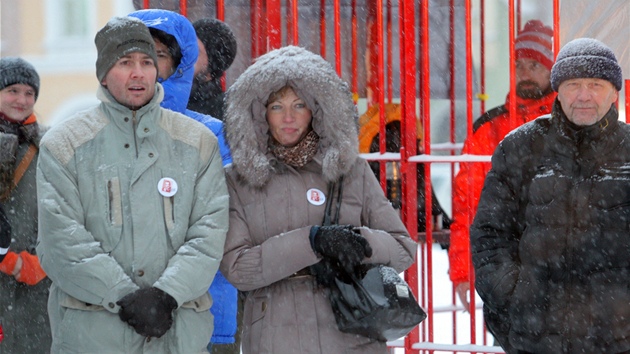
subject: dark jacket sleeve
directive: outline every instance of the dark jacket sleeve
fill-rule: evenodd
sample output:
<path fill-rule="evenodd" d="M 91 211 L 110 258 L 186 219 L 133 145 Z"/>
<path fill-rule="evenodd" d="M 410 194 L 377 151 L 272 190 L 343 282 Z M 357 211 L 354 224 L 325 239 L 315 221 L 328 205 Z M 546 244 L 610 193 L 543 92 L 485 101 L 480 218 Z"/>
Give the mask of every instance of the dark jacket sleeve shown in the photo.
<path fill-rule="evenodd" d="M 483 300 L 485 306 L 496 312 L 504 312 L 519 276 L 520 261 L 518 255 L 518 247 L 521 231 L 519 220 L 519 193 L 522 180 L 514 170 L 521 170 L 507 162 L 513 160 L 502 142 L 496 150 L 492 158 L 492 168 L 485 181 L 478 207 L 476 216 L 470 230 L 472 257 L 476 275 L 475 287 Z"/>

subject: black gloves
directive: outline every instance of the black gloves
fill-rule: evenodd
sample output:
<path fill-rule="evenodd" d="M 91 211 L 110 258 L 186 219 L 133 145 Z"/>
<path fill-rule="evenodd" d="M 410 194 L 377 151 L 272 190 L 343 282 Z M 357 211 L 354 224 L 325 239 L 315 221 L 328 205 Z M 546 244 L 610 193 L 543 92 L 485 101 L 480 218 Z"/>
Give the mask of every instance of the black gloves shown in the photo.
<path fill-rule="evenodd" d="M 171 296 L 165 292 L 157 288 L 151 288 L 139 289 L 133 293 L 127 295 L 116 303 L 121 307 L 119 314 L 120 319 L 133 327 L 138 334 L 148 337 L 160 337 L 166 333 L 172 325 L 173 321 L 172 311 L 178 306 L 176 300 Z"/>
<path fill-rule="evenodd" d="M 4 258 L 11 242 L 11 227 L 9 222 L 2 207 L 0 205 L 0 263 Z"/>
<path fill-rule="evenodd" d="M 360 264 L 365 257 L 371 257 L 372 250 L 367 240 L 356 231 L 352 225 L 332 225 L 328 226 L 314 226 L 311 228 L 310 235 L 311 246 L 315 252 L 320 254 L 326 259 L 336 260 L 342 268 L 348 273 L 352 273 L 355 267 Z"/>

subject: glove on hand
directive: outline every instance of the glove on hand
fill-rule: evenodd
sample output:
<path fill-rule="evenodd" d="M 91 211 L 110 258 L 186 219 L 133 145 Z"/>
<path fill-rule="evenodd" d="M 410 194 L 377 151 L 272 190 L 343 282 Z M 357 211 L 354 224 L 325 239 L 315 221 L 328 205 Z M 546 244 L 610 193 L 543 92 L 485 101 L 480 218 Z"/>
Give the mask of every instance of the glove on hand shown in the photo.
<path fill-rule="evenodd" d="M 353 225 L 332 225 L 328 226 L 312 226 L 310 234 L 311 246 L 315 252 L 320 254 L 325 258 L 330 258 L 338 261 L 340 265 L 346 272 L 351 273 L 357 265 L 361 264 L 361 261 L 366 257 L 371 257 L 372 250 L 367 240 L 357 232 L 355 232 Z"/>
<path fill-rule="evenodd" d="M 22 260 L 22 265 L 20 269 L 15 276 L 15 279 L 20 282 L 33 286 L 40 282 L 42 279 L 46 278 L 46 274 L 40 265 L 38 257 L 29 253 L 25 251 L 21 251 L 19 255 Z"/>
<path fill-rule="evenodd" d="M 134 328 L 137 333 L 143 336 L 159 338 L 169 330 L 173 322 L 172 312 L 177 306 L 177 302 L 172 296 L 157 288 L 152 287 L 138 290 L 133 293 L 127 295 L 117 302 L 120 307 L 119 316 L 122 321 L 127 323 Z"/>

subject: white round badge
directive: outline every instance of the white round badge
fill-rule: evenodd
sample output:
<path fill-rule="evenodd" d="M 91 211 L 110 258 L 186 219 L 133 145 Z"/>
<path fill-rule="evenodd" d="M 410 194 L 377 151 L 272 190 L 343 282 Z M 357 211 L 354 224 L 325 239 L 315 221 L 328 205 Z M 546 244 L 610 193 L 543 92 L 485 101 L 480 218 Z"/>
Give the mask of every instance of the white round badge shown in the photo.
<path fill-rule="evenodd" d="M 161 195 L 166 197 L 170 197 L 176 194 L 178 188 L 177 184 L 175 180 L 171 178 L 166 177 L 161 179 L 158 183 L 158 190 Z"/>
<path fill-rule="evenodd" d="M 307 191 L 307 195 L 306 195 L 308 202 L 314 205 L 321 205 L 325 203 L 326 199 L 326 197 L 323 192 L 315 188 L 312 188 Z"/>

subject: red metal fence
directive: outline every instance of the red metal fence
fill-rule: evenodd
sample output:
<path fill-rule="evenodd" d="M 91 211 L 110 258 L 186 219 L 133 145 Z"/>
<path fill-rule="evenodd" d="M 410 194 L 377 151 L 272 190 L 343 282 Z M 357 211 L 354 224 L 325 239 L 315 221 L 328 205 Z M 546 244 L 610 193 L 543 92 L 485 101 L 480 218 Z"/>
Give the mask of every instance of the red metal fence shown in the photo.
<path fill-rule="evenodd" d="M 457 140 L 457 124 L 466 124 L 465 136 L 471 134 L 473 118 L 485 111 L 486 72 L 486 6 L 484 0 L 450 0 L 418 1 L 398 0 L 262 0 L 206 1 L 180 0 L 176 5 L 173 1 L 143 0 L 143 8 L 158 7 L 179 11 L 193 20 L 205 9 L 235 28 L 243 28 L 243 23 L 235 19 L 249 19 L 249 34 L 238 30 L 239 51 L 249 62 L 270 50 L 286 45 L 299 45 L 321 55 L 332 63 L 341 77 L 349 83 L 358 105 L 365 110 L 375 106 L 379 116 L 379 153 L 363 154 L 365 159 L 381 161 L 381 184 L 385 190 L 385 163 L 392 160 L 400 163 L 402 198 L 401 216 L 413 238 L 420 241 L 418 265 L 406 271 L 406 279 L 430 317 L 402 341 L 389 343 L 393 347 L 403 347 L 406 353 L 433 352 L 472 352 L 501 353 L 501 349 L 488 344 L 486 335 L 478 345 L 478 324 L 482 322 L 474 310 L 469 314 L 470 342 L 457 344 L 457 320 L 454 312 L 458 309 L 453 290 L 449 294 L 452 306 L 436 308 L 434 298 L 433 246 L 435 239 L 446 240 L 449 232 L 433 228 L 431 210 L 431 165 L 437 163 L 451 164 L 451 178 L 457 163 L 463 161 L 460 152 L 462 139 Z M 431 75 L 432 61 L 445 59 L 431 58 L 436 46 L 431 42 L 436 32 L 446 34 L 448 62 L 446 99 L 450 100 L 448 142 L 432 144 L 431 100 L 436 94 L 432 89 Z M 510 87 L 515 87 L 514 38 L 522 22 L 522 7 L 526 0 L 507 1 L 509 69 Z M 401 126 L 400 153 L 385 153 L 385 123 L 387 119 L 386 104 L 398 104 Z M 426 205 L 426 232 L 418 235 L 416 164 L 424 166 Z M 435 314 L 448 310 L 453 313 L 451 328 L 440 328 L 439 331 L 452 331 L 452 343 L 435 343 Z M 554 48 L 556 54 L 560 45 L 559 30 L 559 0 L 546 0 L 553 12 Z M 436 4 L 449 5 L 448 19 L 437 28 L 429 19 Z M 489 156 L 467 156 L 466 162 L 488 162 Z M 477 40 L 473 42 L 473 10 L 477 13 Z M 465 114 L 457 113 L 456 100 L 464 98 Z M 511 114 L 516 112 L 514 90 L 510 90 Z M 478 79 L 474 80 L 473 51 L 477 57 Z M 463 49 L 464 62 L 457 63 L 457 51 Z M 418 136 L 422 137 L 421 153 L 416 153 Z M 630 111 L 630 98 L 626 89 L 626 112 Z M 458 70 L 465 73 L 463 82 L 455 75 Z M 464 33 L 458 33 L 455 28 L 463 23 Z M 475 297 L 471 295 L 471 307 L 476 309 Z M 470 279 L 472 293 L 475 279 Z M 194 14 L 187 11 L 192 7 L 196 8 Z M 475 101 L 479 111 L 473 112 Z M 458 121 L 457 115 L 465 117 Z"/>

